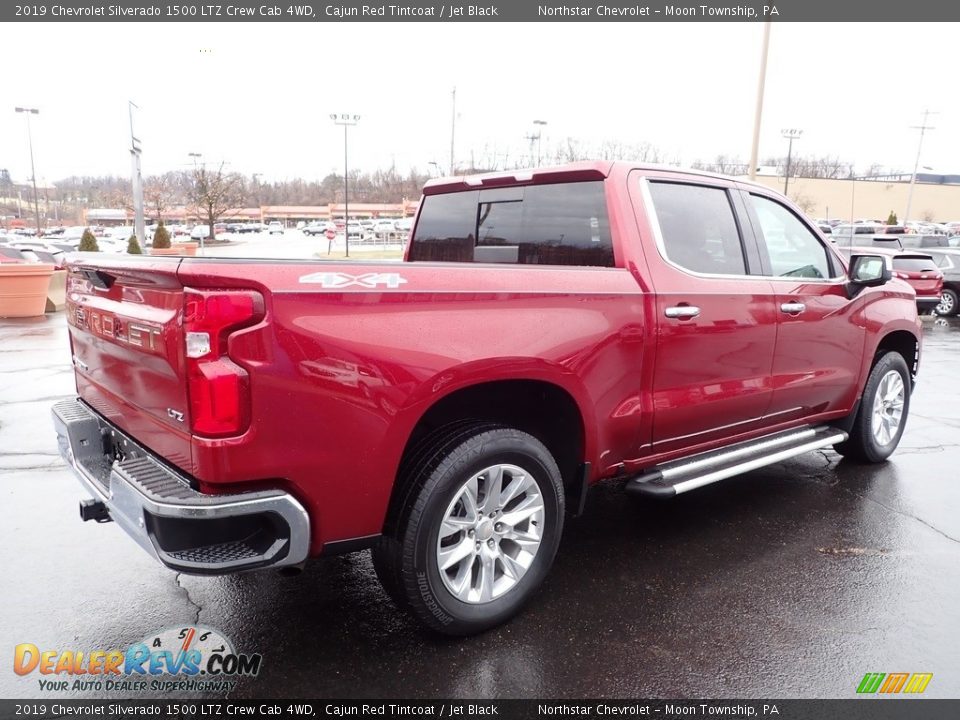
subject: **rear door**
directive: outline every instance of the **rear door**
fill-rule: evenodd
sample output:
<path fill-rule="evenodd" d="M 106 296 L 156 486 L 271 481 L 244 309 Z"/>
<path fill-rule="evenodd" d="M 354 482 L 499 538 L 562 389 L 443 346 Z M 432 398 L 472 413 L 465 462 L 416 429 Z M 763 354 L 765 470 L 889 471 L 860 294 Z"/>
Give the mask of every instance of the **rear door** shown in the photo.
<path fill-rule="evenodd" d="M 776 338 L 776 320 L 773 291 L 768 280 L 749 273 L 757 267 L 756 247 L 745 243 L 741 225 L 747 220 L 737 209 L 737 191 L 723 181 L 692 177 L 681 181 L 676 174 L 636 176 L 631 176 L 643 196 L 656 248 L 647 243 L 645 252 L 656 295 L 658 329 L 653 398 L 652 452 L 665 452 L 749 431 L 760 425 L 771 399 L 770 373 Z"/>
<path fill-rule="evenodd" d="M 858 310 L 860 304 L 847 298 L 845 270 L 809 222 L 777 197 L 750 190 L 744 192 L 743 197 L 757 238 L 764 275 L 768 276 L 775 290 L 778 334 L 772 372 L 773 396 L 769 411 L 770 421 L 785 421 L 850 407 L 855 399 L 865 339 L 864 321 Z"/>
<path fill-rule="evenodd" d="M 99 254 L 94 263 L 75 262 L 68 269 L 66 311 L 78 392 L 79 396 L 117 426 L 160 455 L 181 468 L 189 469 L 191 462 L 189 408 L 184 354 L 182 344 L 183 289 L 176 275 L 180 259 L 115 259 Z"/>

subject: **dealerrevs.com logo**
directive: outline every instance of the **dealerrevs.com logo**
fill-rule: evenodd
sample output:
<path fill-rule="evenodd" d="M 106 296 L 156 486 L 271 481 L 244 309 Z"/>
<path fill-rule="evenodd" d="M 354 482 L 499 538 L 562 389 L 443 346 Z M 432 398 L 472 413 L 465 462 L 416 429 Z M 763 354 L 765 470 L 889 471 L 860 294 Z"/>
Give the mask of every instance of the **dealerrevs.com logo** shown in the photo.
<path fill-rule="evenodd" d="M 859 694 L 919 694 L 924 692 L 933 677 L 933 673 L 866 673 L 855 691 Z"/>
<path fill-rule="evenodd" d="M 77 691 L 137 692 L 142 691 L 231 691 L 235 686 L 237 677 L 258 675 L 263 660 L 260 654 L 237 653 L 228 639 L 217 630 L 199 626 L 178 627 L 151 634 L 123 650 L 117 649 L 42 649 L 31 643 L 19 643 L 14 650 L 14 672 L 20 676 L 38 675 L 39 690 L 52 692 Z"/>

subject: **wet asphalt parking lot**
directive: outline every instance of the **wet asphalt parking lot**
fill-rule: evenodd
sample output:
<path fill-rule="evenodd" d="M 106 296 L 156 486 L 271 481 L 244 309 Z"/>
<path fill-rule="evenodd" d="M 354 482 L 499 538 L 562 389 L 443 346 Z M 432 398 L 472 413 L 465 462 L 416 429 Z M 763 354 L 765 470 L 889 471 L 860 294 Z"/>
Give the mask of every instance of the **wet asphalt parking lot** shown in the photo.
<path fill-rule="evenodd" d="M 311 562 L 300 576 L 288 579 L 271 572 L 212 578 L 177 575 L 154 562 L 113 524 L 81 523 L 76 507 L 84 491 L 59 459 L 48 407 L 74 391 L 64 316 L 60 312 L 33 320 L 0 320 L 0 562 L 0 698 L 83 697 L 84 693 L 40 691 L 36 674 L 20 678 L 12 670 L 13 647 L 26 641 L 48 649 L 120 649 L 166 627 L 197 624 L 221 630 L 241 652 L 263 653 L 260 676 L 239 681 L 230 698 L 304 697 L 381 698 L 851 697 L 865 672 L 933 672 L 925 697 L 958 697 L 960 687 L 960 321 L 925 318 L 924 354 L 909 421 L 899 450 L 886 465 L 854 466 L 830 451 L 815 453 L 705 488 L 668 502 L 637 504 L 612 485 L 592 490 L 585 517 L 568 521 L 557 561 L 541 591 L 518 619 L 476 638 L 448 639 L 430 634 L 393 606 L 376 581 L 367 552 Z M 133 693 L 92 693 L 86 697 L 128 697 Z"/>

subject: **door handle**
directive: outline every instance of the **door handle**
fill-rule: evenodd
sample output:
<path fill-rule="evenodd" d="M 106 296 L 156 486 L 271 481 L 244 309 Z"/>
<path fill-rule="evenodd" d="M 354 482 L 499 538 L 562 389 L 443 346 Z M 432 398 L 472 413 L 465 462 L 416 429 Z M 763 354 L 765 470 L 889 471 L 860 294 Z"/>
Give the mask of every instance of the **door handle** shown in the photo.
<path fill-rule="evenodd" d="M 794 315 L 802 313 L 805 309 L 805 304 L 798 302 L 785 302 L 787 303 L 782 303 L 780 307 L 781 311 Z"/>
<path fill-rule="evenodd" d="M 683 305 L 665 308 L 665 314 L 667 318 L 690 319 L 699 316 L 700 312 L 700 308 L 695 306 Z"/>

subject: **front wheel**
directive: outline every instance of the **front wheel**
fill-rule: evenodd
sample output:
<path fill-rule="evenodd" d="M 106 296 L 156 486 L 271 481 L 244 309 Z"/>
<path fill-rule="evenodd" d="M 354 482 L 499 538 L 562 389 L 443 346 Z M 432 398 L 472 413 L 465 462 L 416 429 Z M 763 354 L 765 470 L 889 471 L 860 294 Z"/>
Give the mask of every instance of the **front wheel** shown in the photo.
<path fill-rule="evenodd" d="M 935 308 L 934 313 L 941 316 L 956 316 L 960 310 L 960 300 L 956 291 L 946 288 L 942 290 L 940 302 Z"/>
<path fill-rule="evenodd" d="M 401 509 L 396 531 L 374 549 L 374 565 L 387 591 L 431 628 L 449 635 L 466 635 L 480 632 L 501 623 L 517 613 L 541 583 L 553 562 L 562 532 L 564 498 L 561 477 L 554 458 L 542 443 L 527 433 L 507 427 L 476 424 L 438 435 L 437 445 L 421 456 L 427 461 L 400 480 L 410 488 L 406 508 Z"/>
<path fill-rule="evenodd" d="M 871 463 L 883 462 L 894 452 L 903 434 L 909 410 L 911 380 L 908 367 L 902 355 L 895 352 L 887 352 L 876 361 L 867 380 L 857 415 L 847 441 L 835 445 L 834 449 L 840 454 L 855 460 Z"/>

